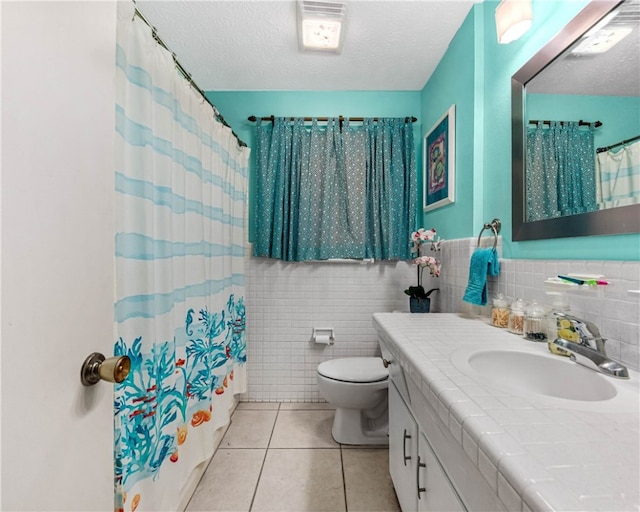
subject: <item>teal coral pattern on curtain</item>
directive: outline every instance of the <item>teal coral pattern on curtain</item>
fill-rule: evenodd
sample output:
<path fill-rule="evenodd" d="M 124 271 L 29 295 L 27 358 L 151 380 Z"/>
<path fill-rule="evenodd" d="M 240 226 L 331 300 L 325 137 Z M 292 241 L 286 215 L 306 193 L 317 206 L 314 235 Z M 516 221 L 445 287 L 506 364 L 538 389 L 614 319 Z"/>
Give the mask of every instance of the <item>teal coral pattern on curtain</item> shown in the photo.
<path fill-rule="evenodd" d="M 123 511 L 177 510 L 196 468 L 213 456 L 216 430 L 228 423 L 235 395 L 246 392 L 246 354 L 244 284 L 245 211 L 247 197 L 248 149 L 240 147 L 230 129 L 217 122 L 215 113 L 176 71 L 172 55 L 154 41 L 150 28 L 133 13 L 133 4 L 119 2 L 116 68 L 115 276 L 115 355 L 128 355 L 133 363 L 127 380 L 115 386 L 114 401 L 114 510 Z"/>
<path fill-rule="evenodd" d="M 413 124 L 405 119 L 366 119 L 361 126 L 351 125 L 348 119 L 330 118 L 324 127 L 315 120 L 307 127 L 302 119 L 275 118 L 272 124 L 259 121 L 256 128 L 256 186 L 255 223 L 257 234 L 254 243 L 254 255 L 291 261 L 320 260 L 339 258 L 372 258 L 384 260 L 410 259 L 406 235 L 414 227 L 417 187 Z"/>
<path fill-rule="evenodd" d="M 213 397 L 224 393 L 234 377 L 233 365 L 241 365 L 246 362 L 245 313 L 243 301 L 230 296 L 225 311 L 211 313 L 204 308 L 197 314 L 189 308 L 183 327 L 176 329 L 173 340 L 152 344 L 150 353 L 143 353 L 143 337 L 139 336 L 129 344 L 121 337 L 116 343 L 114 355 L 128 355 L 131 360 L 131 376 L 116 387 L 115 400 L 115 415 L 120 418 L 120 428 L 116 430 L 116 444 L 120 447 L 115 468 L 116 481 L 125 488 L 130 488 L 137 482 L 156 475 L 166 460 L 177 462 L 179 455 L 179 448 L 187 439 L 189 422 L 194 429 L 212 418 Z M 176 422 L 180 425 L 176 430 Z"/>
<path fill-rule="evenodd" d="M 527 130 L 526 155 L 526 218 L 528 222 L 593 211 L 598 209 L 596 198 L 596 177 L 595 166 L 596 158 L 593 129 L 589 126 L 580 128 L 577 122 L 561 122 L 553 121 L 548 128 L 542 123 Z"/>

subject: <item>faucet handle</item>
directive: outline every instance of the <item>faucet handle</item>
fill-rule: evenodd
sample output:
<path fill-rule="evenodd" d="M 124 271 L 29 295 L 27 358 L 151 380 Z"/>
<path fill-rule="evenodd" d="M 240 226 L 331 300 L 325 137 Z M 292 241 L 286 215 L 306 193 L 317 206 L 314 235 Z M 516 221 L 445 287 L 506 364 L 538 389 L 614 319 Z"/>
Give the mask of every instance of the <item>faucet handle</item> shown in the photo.
<path fill-rule="evenodd" d="M 590 321 L 584 320 L 569 314 L 568 313 L 554 313 L 560 318 L 564 318 L 569 321 L 580 338 L 579 343 L 599 352 L 606 356 L 605 345 L 606 339 L 602 338 L 602 337 L 597 326 Z"/>
<path fill-rule="evenodd" d="M 606 355 L 606 353 L 605 344 L 607 340 L 606 338 L 598 337 L 599 338 L 595 338 L 596 349 L 604 355 Z"/>
<path fill-rule="evenodd" d="M 576 317 L 570 317 L 581 336 L 585 338 L 599 338 L 600 334 L 599 330 L 596 325 L 589 321 L 580 319 Z"/>

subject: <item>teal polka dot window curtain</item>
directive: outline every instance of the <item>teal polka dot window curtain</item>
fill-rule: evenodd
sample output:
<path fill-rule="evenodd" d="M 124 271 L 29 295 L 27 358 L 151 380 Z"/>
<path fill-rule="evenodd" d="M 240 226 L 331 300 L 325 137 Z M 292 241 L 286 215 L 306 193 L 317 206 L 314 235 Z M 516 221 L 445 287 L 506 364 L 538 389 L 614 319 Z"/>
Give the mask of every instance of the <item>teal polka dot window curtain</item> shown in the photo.
<path fill-rule="evenodd" d="M 413 228 L 416 208 L 416 169 L 413 124 L 403 118 L 366 119 L 361 123 L 351 125 L 347 119 L 330 118 L 325 125 L 319 125 L 317 120 L 306 126 L 303 118 L 275 118 L 273 122 L 258 121 L 255 148 L 256 152 L 255 223 L 254 255 L 292 261 L 371 258 L 383 260 L 410 259 L 408 235 Z"/>
<path fill-rule="evenodd" d="M 552 121 L 548 127 L 541 123 L 527 130 L 526 167 L 526 222 L 554 218 L 597 210 L 594 135 L 592 125 L 580 128 L 578 122 L 562 122 Z"/>

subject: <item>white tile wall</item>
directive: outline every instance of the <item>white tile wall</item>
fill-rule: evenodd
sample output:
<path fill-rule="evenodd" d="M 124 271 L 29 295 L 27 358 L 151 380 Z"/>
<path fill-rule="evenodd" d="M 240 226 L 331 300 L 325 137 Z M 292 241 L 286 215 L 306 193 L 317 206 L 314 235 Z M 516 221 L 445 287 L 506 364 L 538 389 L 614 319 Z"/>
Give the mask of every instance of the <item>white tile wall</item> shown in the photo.
<path fill-rule="evenodd" d="M 318 395 L 316 368 L 321 361 L 339 357 L 379 355 L 377 336 L 372 323 L 372 313 L 379 311 L 408 310 L 408 297 L 402 292 L 415 281 L 415 268 L 404 262 L 377 262 L 375 264 L 340 262 L 292 263 L 253 257 L 247 259 L 245 271 L 246 281 L 248 381 L 248 395 L 244 398 L 250 401 L 311 402 L 325 401 Z M 312 327 L 333 327 L 337 341 L 331 346 L 311 343 Z"/>
<path fill-rule="evenodd" d="M 548 278 L 573 273 L 604 275 L 611 284 L 607 286 L 577 288 L 568 292 L 571 314 L 587 319 L 599 327 L 603 337 L 607 339 L 606 346 L 607 354 L 633 369 L 640 370 L 640 295 L 628 291 L 640 289 L 640 261 L 552 260 L 500 259 L 501 269 L 499 276 L 489 278 L 488 290 L 490 296 L 500 292 L 511 298 L 520 297 L 527 301 L 534 299 L 542 303 L 546 302 L 544 281 Z M 466 304 L 461 301 L 467 284 L 469 259 L 478 239 L 467 238 L 445 242 L 441 253 L 442 271 L 439 281 L 443 292 L 434 304 L 432 310 L 438 312 L 455 312 L 462 311 L 472 314 L 489 315 L 489 306 L 482 308 Z M 489 237 L 483 237 L 483 244 L 492 243 Z"/>
<path fill-rule="evenodd" d="M 248 256 L 246 263 L 246 290 L 248 357 L 248 392 L 244 399 L 249 401 L 312 402 L 323 401 L 316 388 L 316 367 L 321 361 L 339 357 L 370 356 L 379 354 L 377 339 L 371 317 L 374 312 L 393 311 L 408 311 L 408 298 L 403 292 L 406 287 L 415 283 L 415 267 L 405 262 L 364 264 L 339 262 L 291 263 Z M 603 274 L 613 284 L 593 290 L 569 293 L 572 313 L 590 320 L 600 327 L 602 335 L 607 339 L 607 353 L 635 370 L 640 369 L 640 297 L 627 292 L 640 289 L 640 262 L 628 261 L 534 260 L 501 260 L 500 275 L 489 279 L 489 295 L 501 292 L 510 297 L 521 297 L 526 300 L 545 301 L 544 280 L 548 277 L 569 273 Z M 489 315 L 489 308 L 468 305 L 461 300 L 467 284 L 470 257 L 478 239 L 468 238 L 444 242 L 441 253 L 442 269 L 440 278 L 425 277 L 425 289 L 440 287 L 440 292 L 431 295 L 433 312 L 462 312 L 473 315 Z M 333 346 L 317 345 L 310 341 L 313 327 L 331 327 L 335 329 L 336 341 Z M 482 245 L 492 244 L 491 237 L 483 237 Z"/>

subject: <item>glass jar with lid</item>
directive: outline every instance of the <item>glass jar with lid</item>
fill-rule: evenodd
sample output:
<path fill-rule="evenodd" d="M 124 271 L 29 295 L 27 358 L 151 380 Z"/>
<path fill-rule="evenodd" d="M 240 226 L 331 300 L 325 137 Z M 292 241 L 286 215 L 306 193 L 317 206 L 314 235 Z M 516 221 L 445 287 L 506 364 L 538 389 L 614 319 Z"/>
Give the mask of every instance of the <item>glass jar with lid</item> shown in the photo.
<path fill-rule="evenodd" d="M 546 311 L 544 307 L 536 301 L 534 299 L 527 307 L 525 310 L 524 327 L 524 337 L 530 341 L 543 342 L 547 340 L 546 331 Z"/>
<path fill-rule="evenodd" d="M 547 302 L 549 310 L 550 310 L 547 316 L 547 328 L 546 332 L 548 341 L 552 341 L 559 337 L 559 332 L 562 328 L 560 325 L 560 321 L 561 315 L 569 313 L 569 302 L 568 298 L 564 293 L 558 292 L 547 292 Z"/>
<path fill-rule="evenodd" d="M 508 301 L 502 293 L 498 293 L 492 300 L 491 318 L 491 325 L 501 328 L 507 328 L 509 315 Z"/>
<path fill-rule="evenodd" d="M 510 308 L 508 329 L 511 333 L 519 335 L 524 335 L 525 302 L 522 299 L 518 298 L 512 303 Z"/>
<path fill-rule="evenodd" d="M 551 352 L 557 355 L 570 356 L 569 352 L 557 346 L 553 341 L 557 338 L 562 338 L 575 342 L 579 339 L 572 324 L 563 316 L 570 313 L 569 299 L 563 292 L 549 292 L 547 293 L 550 310 L 547 316 L 547 337 L 548 347 Z"/>

